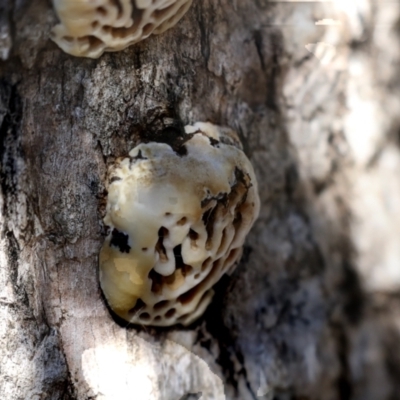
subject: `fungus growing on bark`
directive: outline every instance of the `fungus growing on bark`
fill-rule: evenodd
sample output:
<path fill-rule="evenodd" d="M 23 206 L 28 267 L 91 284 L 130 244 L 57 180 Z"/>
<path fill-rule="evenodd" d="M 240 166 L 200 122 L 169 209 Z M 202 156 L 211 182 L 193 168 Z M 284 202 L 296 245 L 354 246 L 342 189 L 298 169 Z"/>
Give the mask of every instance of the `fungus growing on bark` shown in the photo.
<path fill-rule="evenodd" d="M 244 240 L 259 212 L 259 201 L 255 176 L 250 162 L 240 148 L 239 139 L 233 131 L 206 123 L 198 123 L 185 128 L 186 136 L 178 148 L 164 143 L 152 142 L 139 145 L 129 152 L 129 157 L 118 161 L 109 172 L 108 199 L 104 223 L 111 228 L 100 253 L 100 283 L 108 303 L 116 314 L 129 322 L 146 325 L 165 326 L 176 324 L 188 325 L 202 314 L 211 300 L 213 293 L 212 287 L 223 275 L 231 271 L 241 256 Z"/>
<path fill-rule="evenodd" d="M 193 0 L 53 0 L 54 7 L 61 23 L 53 28 L 51 36 L 53 41 L 68 54 L 81 57 L 99 58 L 105 51 L 119 51 L 146 38 L 152 34 L 160 34 L 175 25 L 187 11 Z"/>

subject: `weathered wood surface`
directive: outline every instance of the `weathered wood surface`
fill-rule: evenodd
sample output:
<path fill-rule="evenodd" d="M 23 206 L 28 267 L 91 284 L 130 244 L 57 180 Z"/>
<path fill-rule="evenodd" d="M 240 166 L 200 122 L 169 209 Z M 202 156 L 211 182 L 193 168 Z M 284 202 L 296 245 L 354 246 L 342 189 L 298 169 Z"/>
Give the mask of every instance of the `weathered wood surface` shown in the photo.
<path fill-rule="evenodd" d="M 265 0 L 198 0 L 176 28 L 121 52 L 107 54 L 96 60 L 75 58 L 61 52 L 47 37 L 56 19 L 48 1 L 0 1 L 0 167 L 0 398 L 5 399 L 93 399 L 178 400 L 184 398 L 220 399 L 334 399 L 391 400 L 399 398 L 400 357 L 397 350 L 400 337 L 400 158 L 399 3 L 386 1 L 328 2 L 269 2 Z M 234 276 L 218 285 L 217 295 L 205 316 L 192 327 L 165 330 L 119 326 L 109 315 L 98 286 L 97 258 L 103 239 L 104 184 L 107 166 L 146 137 L 160 137 L 165 127 L 206 120 L 238 130 L 260 182 L 261 214 L 246 243 L 245 254 Z M 324 19 L 336 20 L 331 26 L 315 23 Z"/>

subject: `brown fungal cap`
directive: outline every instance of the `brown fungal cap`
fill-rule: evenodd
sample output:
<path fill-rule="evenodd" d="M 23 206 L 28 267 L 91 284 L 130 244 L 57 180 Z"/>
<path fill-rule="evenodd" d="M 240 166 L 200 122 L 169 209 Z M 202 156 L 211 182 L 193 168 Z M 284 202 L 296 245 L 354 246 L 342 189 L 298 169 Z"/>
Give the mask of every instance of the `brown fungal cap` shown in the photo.
<path fill-rule="evenodd" d="M 207 123 L 199 123 L 185 128 L 191 137 L 184 144 L 187 150 L 186 155 L 181 155 L 166 144 L 153 142 L 139 145 L 129 153 L 130 157 L 122 160 L 112 167 L 109 179 L 107 211 L 104 223 L 112 228 L 100 252 L 100 282 L 108 303 L 115 313 L 129 322 L 146 325 L 166 326 L 177 324 L 188 325 L 201 315 L 211 300 L 213 293 L 212 287 L 222 275 L 232 270 L 241 255 L 243 242 L 259 212 L 257 185 L 251 164 L 243 152 L 234 143 L 239 140 L 233 132 Z M 232 144 L 223 143 L 230 140 Z"/>
<path fill-rule="evenodd" d="M 53 0 L 54 7 L 61 22 L 52 29 L 52 40 L 67 53 L 80 57 L 99 58 L 105 51 L 119 51 L 146 38 L 152 34 L 160 34 L 175 25 L 187 11 L 193 0 Z"/>

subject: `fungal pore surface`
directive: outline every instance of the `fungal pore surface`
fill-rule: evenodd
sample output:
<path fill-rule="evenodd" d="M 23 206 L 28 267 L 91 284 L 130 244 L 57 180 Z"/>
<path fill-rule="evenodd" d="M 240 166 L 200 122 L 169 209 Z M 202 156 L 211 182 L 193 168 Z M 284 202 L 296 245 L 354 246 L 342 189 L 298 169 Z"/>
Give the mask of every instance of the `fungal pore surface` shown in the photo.
<path fill-rule="evenodd" d="M 172 148 L 169 144 L 154 142 L 141 144 L 130 151 L 129 157 L 118 161 L 109 172 L 107 209 L 104 223 L 111 229 L 100 252 L 100 283 L 108 303 L 117 315 L 130 322 L 143 325 L 166 326 L 177 324 L 188 325 L 202 314 L 210 302 L 213 294 L 213 286 L 223 274 L 231 272 L 241 255 L 244 240 L 259 212 L 259 200 L 254 172 L 249 160 L 241 149 L 239 140 L 233 131 L 206 123 L 197 123 L 185 128 L 186 133 L 181 144 Z"/>
<path fill-rule="evenodd" d="M 160 34 L 175 25 L 187 11 L 193 0 L 53 0 L 53 4 L 60 23 L 53 28 L 51 37 L 54 42 L 67 53 L 80 57 L 99 58 L 105 51 L 119 51 L 146 38 L 152 34 Z"/>

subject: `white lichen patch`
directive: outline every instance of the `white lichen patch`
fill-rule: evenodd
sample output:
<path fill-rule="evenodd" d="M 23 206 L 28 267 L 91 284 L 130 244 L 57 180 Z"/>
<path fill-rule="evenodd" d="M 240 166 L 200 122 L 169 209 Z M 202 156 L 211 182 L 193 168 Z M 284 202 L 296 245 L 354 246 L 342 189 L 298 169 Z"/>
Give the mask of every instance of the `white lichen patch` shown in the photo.
<path fill-rule="evenodd" d="M 57 45 L 67 53 L 80 57 L 98 58 L 106 51 L 119 51 L 146 38 L 152 34 L 160 34 L 175 25 L 187 11 L 193 0 L 53 0 L 53 6 L 61 23 L 53 28 L 51 38 Z"/>
<path fill-rule="evenodd" d="M 117 162 L 111 169 L 109 176 L 107 209 L 104 222 L 111 229 L 100 253 L 100 282 L 107 301 L 116 314 L 129 322 L 146 325 L 165 326 L 176 324 L 188 325 L 202 314 L 211 300 L 213 293 L 212 287 L 224 274 L 230 272 L 241 256 L 244 240 L 259 212 L 259 201 L 256 181 L 252 166 L 242 150 L 235 145 L 239 143 L 237 136 L 231 131 L 206 123 L 198 123 L 193 126 L 186 127 L 186 140 L 178 149 L 164 143 L 153 142 L 139 145 L 130 152 L 128 157 Z"/>

